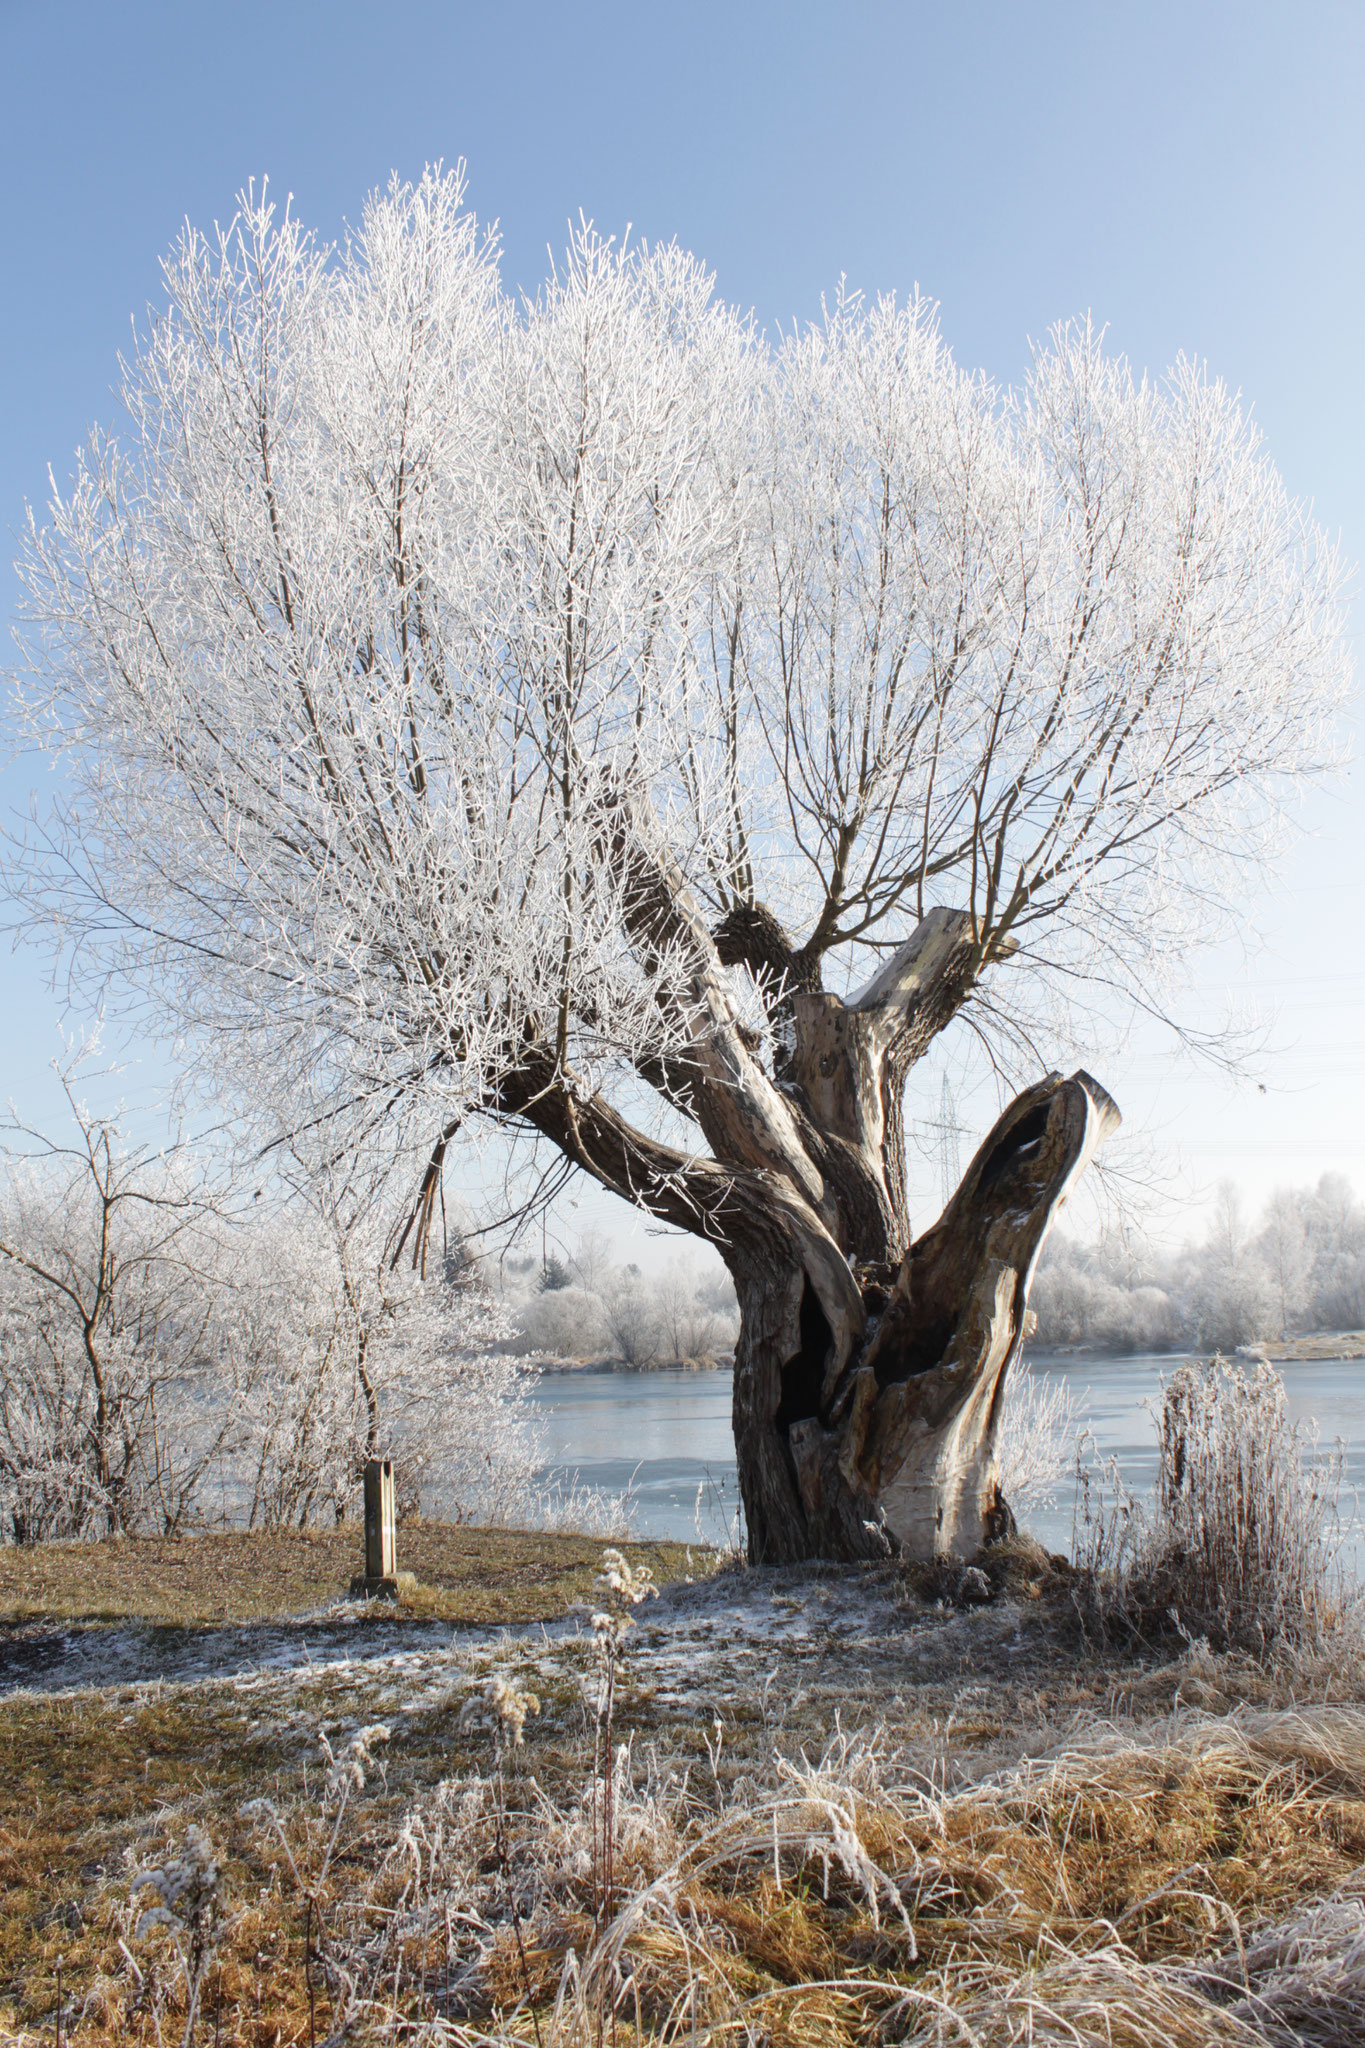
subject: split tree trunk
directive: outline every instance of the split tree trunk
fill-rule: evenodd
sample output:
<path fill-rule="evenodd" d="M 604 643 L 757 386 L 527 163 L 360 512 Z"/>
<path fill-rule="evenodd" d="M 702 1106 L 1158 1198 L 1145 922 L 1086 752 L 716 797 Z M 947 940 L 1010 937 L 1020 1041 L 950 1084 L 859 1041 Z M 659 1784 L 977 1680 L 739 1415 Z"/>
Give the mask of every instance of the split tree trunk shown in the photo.
<path fill-rule="evenodd" d="M 637 1057 L 639 1075 L 694 1119 L 710 1155 L 674 1150 L 629 1124 L 610 1102 L 580 1084 L 551 1044 L 526 1045 L 497 1093 L 498 1113 L 526 1121 L 608 1189 L 719 1248 L 733 1275 L 742 1316 L 734 1380 L 733 1430 L 753 1561 L 884 1556 L 888 1538 L 908 1556 L 970 1555 L 1012 1520 L 1000 1493 L 996 1447 L 1008 1371 L 1021 1347 L 1029 1281 L 1052 1218 L 1119 1112 L 1088 1075 L 1049 1076 L 1024 1092 L 996 1123 L 937 1225 L 912 1244 L 907 1206 L 902 1106 L 907 1073 L 968 997 L 981 974 L 1014 951 L 1008 935 L 961 912 L 933 909 L 858 996 L 845 1001 L 822 990 L 816 941 L 796 950 L 762 904 L 737 905 L 713 931 L 647 816 L 623 799 L 602 798 L 603 824 L 626 877 L 626 927 L 646 963 L 683 956 L 691 963 L 684 994 L 668 998 L 668 1052 Z M 767 996 L 775 1052 L 770 1070 L 737 1008 L 727 967 L 745 964 Z M 439 1142 L 416 1211 L 428 1222 L 445 1139 Z"/>
<path fill-rule="evenodd" d="M 997 1444 L 1008 1372 L 1022 1346 L 1029 1283 L 1050 1224 L 1100 1140 L 1119 1120 L 1113 1102 L 1087 1074 L 1070 1077 L 1050 1076 L 1016 1098 L 982 1145 L 943 1216 L 898 1261 L 849 1266 L 841 1303 L 830 1302 L 841 1284 L 826 1262 L 813 1262 L 796 1241 L 783 1248 L 769 1218 L 751 1246 L 735 1244 L 729 1256 L 742 1310 L 734 1389 L 734 1430 L 751 1557 L 755 1562 L 884 1555 L 887 1540 L 909 1557 L 968 1556 L 1013 1526 L 1001 1489 Z"/>
<path fill-rule="evenodd" d="M 992 1129 L 936 1226 L 911 1243 L 901 1107 L 908 1070 L 965 1000 L 981 968 L 983 952 L 973 920 L 960 913 L 934 911 L 858 997 L 848 1003 L 792 978 L 778 1018 L 779 1084 L 803 1151 L 818 1173 L 818 1197 L 787 1187 L 775 1200 L 772 1173 L 750 1176 L 725 1249 L 742 1310 L 734 1393 L 734 1429 L 751 1555 L 757 1561 L 884 1555 L 887 1539 L 908 1556 L 969 1555 L 1013 1525 L 1000 1489 L 997 1447 L 1007 1373 L 1022 1347 L 1029 1282 L 1050 1224 L 1098 1144 L 1119 1119 L 1115 1104 L 1089 1075 L 1049 1076 L 1021 1094 Z"/>

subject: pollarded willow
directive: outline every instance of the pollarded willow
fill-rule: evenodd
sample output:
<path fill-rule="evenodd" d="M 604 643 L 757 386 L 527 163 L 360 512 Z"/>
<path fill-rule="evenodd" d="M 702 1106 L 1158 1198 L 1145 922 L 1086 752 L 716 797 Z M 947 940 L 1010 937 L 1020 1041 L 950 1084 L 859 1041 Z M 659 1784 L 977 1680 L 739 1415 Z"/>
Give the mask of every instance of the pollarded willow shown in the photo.
<path fill-rule="evenodd" d="M 1281 486 L 1234 398 L 1190 363 L 1140 383 L 1087 326 L 1058 329 L 1016 393 L 956 367 L 927 304 L 839 298 L 816 325 L 775 346 L 714 297 L 707 273 L 674 246 L 619 248 L 584 226 L 534 301 L 511 301 L 456 175 L 373 197 L 353 240 L 331 252 L 249 194 L 228 231 L 184 237 L 166 264 L 167 301 L 123 368 L 124 439 L 95 437 L 27 547 L 26 732 L 66 754 L 68 794 L 22 864 L 33 917 L 153 994 L 174 1029 L 257 1099 L 323 1107 L 339 1147 L 394 1125 L 430 1146 L 425 1219 L 449 1145 L 488 1118 L 533 1133 L 607 1188 L 722 1249 L 742 1304 L 734 1424 L 754 1555 L 862 1554 L 891 1534 L 912 1550 L 970 1549 L 1006 1520 L 994 1436 L 1034 1259 L 1053 1211 L 1116 1112 L 1086 1075 L 1034 1081 L 992 1131 L 936 1229 L 912 1243 L 901 1106 L 909 1070 L 963 1007 L 996 1039 L 1032 1046 L 1094 981 L 1161 1007 L 1172 961 L 1235 914 L 1276 840 L 1287 797 L 1331 759 L 1344 675 L 1336 560 Z"/>

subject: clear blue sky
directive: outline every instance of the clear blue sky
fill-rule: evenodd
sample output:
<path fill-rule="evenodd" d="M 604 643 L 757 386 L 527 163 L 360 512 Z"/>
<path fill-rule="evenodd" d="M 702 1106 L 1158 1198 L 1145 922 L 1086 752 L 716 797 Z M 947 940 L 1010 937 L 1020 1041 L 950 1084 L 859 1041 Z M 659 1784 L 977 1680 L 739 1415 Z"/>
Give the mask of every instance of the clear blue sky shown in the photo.
<path fill-rule="evenodd" d="M 158 285 L 157 260 L 186 215 L 202 226 L 231 213 L 237 187 L 263 172 L 308 222 L 334 237 L 374 184 L 464 155 L 474 205 L 502 223 L 507 280 L 534 286 L 580 207 L 604 228 L 684 241 L 716 268 L 720 290 L 771 324 L 808 317 L 841 273 L 868 290 L 919 286 L 942 301 L 944 330 L 960 359 L 1009 380 L 1024 368 L 1028 341 L 1060 317 L 1091 310 L 1138 365 L 1160 371 L 1180 348 L 1197 352 L 1251 401 L 1283 473 L 1358 561 L 1365 553 L 1365 250 L 1365 5 L 1324 0 L 1148 0 L 1120 7 L 1105 0 L 916 0 L 879 4 L 458 4 L 92 4 L 0 0 L 0 521 L 13 528 L 95 418 L 110 419 L 115 354 Z M 1256 907 L 1266 946 L 1251 964 L 1227 953 L 1193 964 L 1192 1010 L 1212 1016 L 1229 986 L 1263 988 L 1281 1012 L 1265 1095 L 1178 1074 L 1160 1040 L 1146 1038 L 1110 1081 L 1134 1128 L 1181 1152 L 1196 1185 L 1233 1172 L 1254 1196 L 1332 1165 L 1365 1184 L 1365 978 L 1356 938 L 1365 920 L 1365 832 L 1354 775 L 1309 812 L 1316 839 L 1287 865 L 1281 897 Z M 39 1107 L 60 1008 L 32 955 L 0 959 L 0 1093 Z M 30 779 L 21 764 L 0 780 L 0 802 L 26 804 Z"/>

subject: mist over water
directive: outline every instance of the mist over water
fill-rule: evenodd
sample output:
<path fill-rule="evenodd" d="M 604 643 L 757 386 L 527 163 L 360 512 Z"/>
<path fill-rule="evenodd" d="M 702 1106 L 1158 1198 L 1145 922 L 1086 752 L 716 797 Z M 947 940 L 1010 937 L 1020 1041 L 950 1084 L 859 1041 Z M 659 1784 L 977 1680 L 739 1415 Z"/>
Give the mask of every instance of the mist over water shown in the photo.
<path fill-rule="evenodd" d="M 545 1429 L 549 1478 L 618 1494 L 630 1489 L 637 1535 L 716 1542 L 733 1518 L 738 1492 L 730 1419 L 730 1369 L 696 1372 L 664 1368 L 640 1372 L 573 1372 L 542 1376 L 531 1394 Z M 1116 1459 L 1129 1490 L 1150 1499 L 1156 1472 L 1156 1424 L 1162 1385 L 1181 1361 L 1172 1355 L 1079 1358 L 1031 1355 L 1034 1374 L 1069 1381 L 1096 1460 Z M 1360 1533 L 1361 1504 L 1365 1499 L 1365 1362 L 1313 1361 L 1281 1367 L 1291 1415 L 1306 1431 L 1316 1430 L 1319 1455 L 1331 1454 L 1339 1441 L 1344 1455 L 1343 1520 L 1353 1525 L 1348 1547 L 1359 1571 L 1365 1559 Z M 1070 1551 L 1074 1488 L 1068 1478 L 1059 1485 L 1055 1507 L 1024 1512 L 1021 1522 L 1053 1551 Z"/>

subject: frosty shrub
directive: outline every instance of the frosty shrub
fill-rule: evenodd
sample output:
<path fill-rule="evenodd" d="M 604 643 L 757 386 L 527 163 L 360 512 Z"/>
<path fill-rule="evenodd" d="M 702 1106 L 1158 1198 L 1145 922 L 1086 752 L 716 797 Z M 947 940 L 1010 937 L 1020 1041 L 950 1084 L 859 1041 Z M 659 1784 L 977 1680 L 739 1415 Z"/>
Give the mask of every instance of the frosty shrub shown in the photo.
<path fill-rule="evenodd" d="M 1321 1632 L 1332 1608 L 1331 1589 L 1336 1503 L 1335 1467 L 1305 1461 L 1303 1434 L 1289 1418 L 1280 1374 L 1264 1363 L 1247 1372 L 1216 1359 L 1207 1369 L 1183 1366 L 1166 1386 L 1163 1405 L 1152 1577 L 1185 1617 L 1216 1621 L 1227 1640 L 1254 1646 L 1278 1638 L 1311 1639 Z"/>
<path fill-rule="evenodd" d="M 1060 1486 L 1075 1468 L 1079 1416 L 1075 1394 L 1067 1381 L 1036 1375 L 1025 1363 L 1013 1368 L 1006 1383 L 1006 1405 L 999 1443 L 1001 1493 L 1016 1516 L 1055 1505 Z"/>
<path fill-rule="evenodd" d="M 1320 1460 L 1288 1414 L 1283 1381 L 1267 1363 L 1246 1371 L 1216 1357 L 1207 1367 L 1183 1365 L 1165 1386 L 1161 1416 L 1156 1497 L 1150 1511 L 1125 1490 L 1111 1466 L 1107 1500 L 1092 1471 L 1082 1475 L 1076 1551 L 1099 1611 L 1136 1625 L 1173 1619 L 1182 1630 L 1257 1652 L 1273 1646 L 1308 1649 L 1320 1646 L 1344 1616 L 1338 1562 L 1340 1460 Z"/>
<path fill-rule="evenodd" d="M 139 1940 L 155 1932 L 169 1938 L 183 1979 L 183 1992 L 187 2015 L 183 2038 L 186 2048 L 195 2039 L 195 2025 L 207 1974 L 213 1959 L 222 1903 L 222 1872 L 214 1846 L 200 1825 L 190 1824 L 180 1855 L 170 1855 L 162 1865 L 137 1872 L 130 1883 L 133 1892 L 153 1895 L 157 1902 L 143 1910 L 135 1923 Z"/>
<path fill-rule="evenodd" d="M 537 1476 L 543 1457 L 521 1367 L 500 1350 L 511 1329 L 468 1262 L 427 1278 L 386 1258 L 386 1232 L 376 1204 L 314 1178 L 242 1203 L 227 1163 L 179 1142 L 159 1150 L 133 1144 L 119 1115 L 95 1116 L 74 1092 L 80 1058 L 62 1068 L 72 1129 L 56 1139 L 12 1121 L 0 1152 L 0 1519 L 14 1542 L 149 1532 L 178 1534 L 211 1520 L 256 1529 L 343 1520 L 356 1498 L 366 1459 L 387 1454 L 397 1461 L 409 1510 L 425 1507 L 457 1520 L 532 1523 L 551 1515 Z"/>
<path fill-rule="evenodd" d="M 603 1304 L 596 1294 L 574 1284 L 535 1292 L 517 1306 L 518 1350 L 537 1352 L 553 1358 L 573 1359 L 600 1356 L 608 1345 Z"/>

